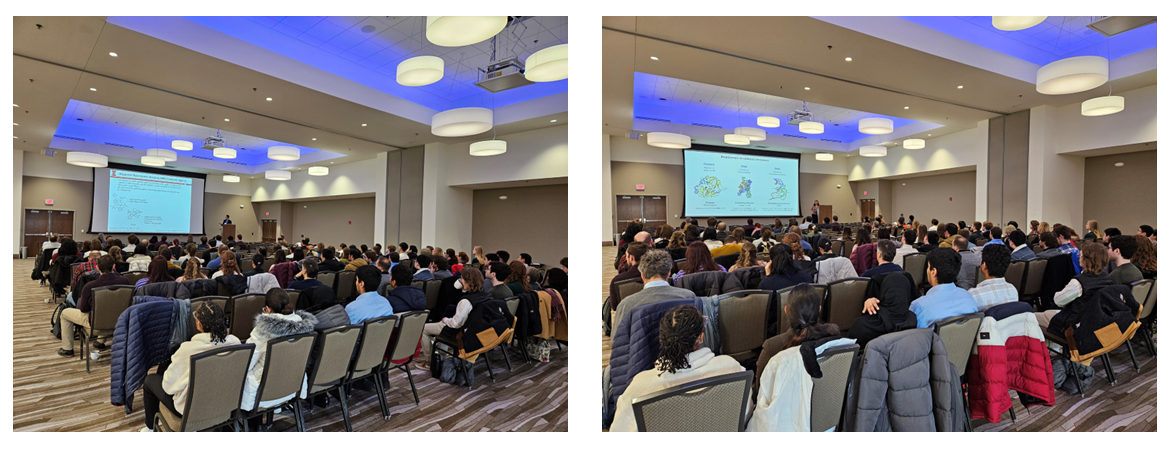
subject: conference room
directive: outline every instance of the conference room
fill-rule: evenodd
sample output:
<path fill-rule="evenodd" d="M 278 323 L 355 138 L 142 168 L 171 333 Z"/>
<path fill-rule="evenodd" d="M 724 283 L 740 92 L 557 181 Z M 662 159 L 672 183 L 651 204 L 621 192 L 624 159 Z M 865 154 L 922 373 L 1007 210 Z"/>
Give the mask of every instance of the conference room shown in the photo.
<path fill-rule="evenodd" d="M 601 239 L 602 429 L 615 431 L 1156 431 L 1157 17 L 945 17 L 603 17 Z"/>
<path fill-rule="evenodd" d="M 568 17 L 549 16 L 14 17 L 13 56 L 13 430 L 23 431 L 568 431 L 567 257 L 568 253 Z"/>

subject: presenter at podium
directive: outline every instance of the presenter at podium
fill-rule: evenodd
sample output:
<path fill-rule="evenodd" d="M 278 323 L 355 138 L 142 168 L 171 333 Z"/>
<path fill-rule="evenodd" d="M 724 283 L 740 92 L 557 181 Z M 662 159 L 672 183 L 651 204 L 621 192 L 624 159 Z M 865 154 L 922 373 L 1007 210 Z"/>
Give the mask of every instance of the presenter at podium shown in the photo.
<path fill-rule="evenodd" d="M 232 222 L 230 219 L 230 215 L 225 215 L 225 218 L 222 223 L 224 225 L 232 224 Z"/>

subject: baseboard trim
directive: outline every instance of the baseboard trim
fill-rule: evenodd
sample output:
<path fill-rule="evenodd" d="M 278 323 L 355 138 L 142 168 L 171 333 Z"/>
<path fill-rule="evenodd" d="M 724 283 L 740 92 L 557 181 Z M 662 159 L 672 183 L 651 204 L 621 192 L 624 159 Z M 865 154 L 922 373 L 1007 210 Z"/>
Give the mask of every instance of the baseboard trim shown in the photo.
<path fill-rule="evenodd" d="M 611 246 L 615 245 L 611 242 L 613 241 L 603 241 L 601 245 L 604 247 Z"/>

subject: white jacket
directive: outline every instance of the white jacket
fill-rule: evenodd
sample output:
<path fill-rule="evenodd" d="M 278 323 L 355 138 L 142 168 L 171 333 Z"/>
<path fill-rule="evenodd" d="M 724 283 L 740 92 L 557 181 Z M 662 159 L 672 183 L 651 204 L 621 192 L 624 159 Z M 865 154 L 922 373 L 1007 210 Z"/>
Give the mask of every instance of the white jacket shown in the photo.
<path fill-rule="evenodd" d="M 816 284 L 826 285 L 835 281 L 850 278 L 854 278 L 858 276 L 857 272 L 849 258 L 837 256 L 816 262 L 816 268 L 818 272 L 816 279 Z"/>
<path fill-rule="evenodd" d="M 190 341 L 184 342 L 171 357 L 172 363 L 164 373 L 162 385 L 165 392 L 173 396 L 173 401 L 176 411 L 180 414 L 184 413 L 187 391 L 190 375 L 190 356 L 209 350 L 222 345 L 237 345 L 242 343 L 234 335 L 228 334 L 224 342 L 220 343 L 211 343 L 211 333 L 200 333 L 193 336 Z"/>
<path fill-rule="evenodd" d="M 633 400 L 672 387 L 707 378 L 740 372 L 745 369 L 733 358 L 726 355 L 717 356 L 708 348 L 704 347 L 687 354 L 690 368 L 679 370 L 672 374 L 668 372 L 660 372 L 657 368 L 641 372 L 634 377 L 625 391 L 618 399 L 615 412 L 615 417 L 609 431 L 614 432 L 624 431 L 629 432 L 636 432 L 637 428 L 632 405 Z"/>
<path fill-rule="evenodd" d="M 811 400 L 813 381 L 804 368 L 799 346 L 795 346 L 782 351 L 770 359 L 761 376 L 756 406 L 752 417 L 746 426 L 747 431 L 809 432 L 811 425 Z"/>
<path fill-rule="evenodd" d="M 148 266 L 152 259 L 149 255 L 135 255 L 125 260 L 129 264 L 128 271 L 132 272 L 137 271 L 145 272 L 148 271 Z"/>
<path fill-rule="evenodd" d="M 292 335 L 312 332 L 317 322 L 316 318 L 312 314 L 302 311 L 298 311 L 287 315 L 282 314 L 264 313 L 258 314 L 255 319 L 255 325 L 247 341 L 257 346 L 253 354 L 241 401 L 241 408 L 248 411 L 253 410 L 259 385 L 263 375 L 266 358 L 267 344 L 269 340 Z M 296 394 L 291 394 L 280 399 L 262 402 L 259 407 L 266 408 L 280 404 L 292 398 Z M 307 375 L 302 382 L 301 392 L 307 392 Z"/>

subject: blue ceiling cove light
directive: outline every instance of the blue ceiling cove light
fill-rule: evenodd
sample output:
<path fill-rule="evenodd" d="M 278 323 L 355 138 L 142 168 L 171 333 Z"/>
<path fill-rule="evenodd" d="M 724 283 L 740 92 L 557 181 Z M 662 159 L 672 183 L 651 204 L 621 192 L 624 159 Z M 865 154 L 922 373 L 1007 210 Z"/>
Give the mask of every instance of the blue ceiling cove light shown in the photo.
<path fill-rule="evenodd" d="M 291 144 L 236 133 L 224 132 L 211 128 L 70 99 L 68 105 L 55 132 L 54 139 L 65 139 L 142 150 L 144 156 L 150 148 L 169 148 L 172 140 L 179 139 L 195 142 L 194 150 L 182 152 L 181 156 L 212 160 L 216 160 L 211 150 L 201 148 L 204 139 L 219 132 L 225 141 L 225 146 L 237 150 L 237 157 L 230 162 L 253 166 L 274 162 L 268 156 L 268 147 L 287 146 Z M 301 156 L 321 152 L 334 158 L 345 155 L 297 145 Z"/>
<path fill-rule="evenodd" d="M 1112 60 L 1152 48 L 1157 47 L 1157 24 L 1153 23 L 1109 37 L 1087 27 L 1094 18 L 1089 16 L 1050 16 L 1038 25 L 1017 31 L 1005 31 L 994 28 L 991 16 L 968 16 L 960 17 L 938 16 L 910 16 L 903 19 L 962 40 L 997 52 L 1042 66 L 1061 59 L 1079 56 L 1099 56 Z"/>

